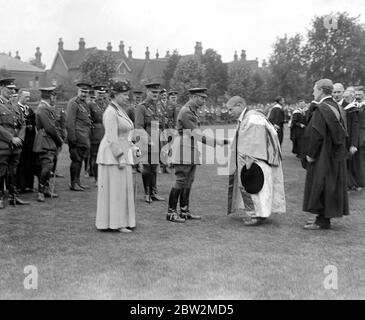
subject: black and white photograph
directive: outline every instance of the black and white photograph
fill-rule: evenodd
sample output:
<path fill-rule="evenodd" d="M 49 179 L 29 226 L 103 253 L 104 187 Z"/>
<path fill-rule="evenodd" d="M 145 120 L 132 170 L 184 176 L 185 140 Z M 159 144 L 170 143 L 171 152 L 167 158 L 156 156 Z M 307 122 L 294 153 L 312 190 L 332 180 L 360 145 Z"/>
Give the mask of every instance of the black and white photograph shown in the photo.
<path fill-rule="evenodd" d="M 361 0 L 225 0 L 197 1 L 139 0 L 131 1 L 109 0 L 0 0 L 1 11 L 0 62 L 0 300 L 109 300 L 130 301 L 120 314 L 140 319 L 189 317 L 195 315 L 238 316 L 237 301 L 272 300 L 365 300 L 365 2 Z"/>

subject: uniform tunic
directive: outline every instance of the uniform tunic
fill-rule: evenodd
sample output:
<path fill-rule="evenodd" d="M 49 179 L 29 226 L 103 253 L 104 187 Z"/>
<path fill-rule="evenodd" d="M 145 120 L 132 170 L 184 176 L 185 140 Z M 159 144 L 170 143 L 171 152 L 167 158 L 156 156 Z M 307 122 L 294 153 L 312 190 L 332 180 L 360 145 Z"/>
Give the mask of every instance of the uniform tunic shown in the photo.
<path fill-rule="evenodd" d="M 329 96 L 318 104 L 312 104 L 311 108 L 310 119 L 306 131 L 306 154 L 316 161 L 307 164 L 307 172 L 305 186 L 303 206 L 303 210 L 315 214 L 328 218 L 341 217 L 349 214 L 347 187 L 347 170 L 346 165 L 347 151 L 346 144 L 347 134 L 344 122 L 340 114 L 337 103 Z"/>
<path fill-rule="evenodd" d="M 42 100 L 37 109 L 35 116 L 37 131 L 33 147 L 33 151 L 36 155 L 37 165 L 37 174 L 40 186 L 39 191 L 42 192 L 44 186 L 48 186 L 49 179 L 54 166 L 55 158 L 57 154 L 57 150 L 61 148 L 63 140 L 59 131 L 56 125 L 56 118 L 55 107 L 50 105 L 45 101 Z"/>
<path fill-rule="evenodd" d="M 1 96 L 0 97 L 0 190 L 3 190 L 4 184 L 4 179 L 9 172 L 9 187 L 10 194 L 14 194 L 16 186 L 16 174 L 22 148 L 23 147 L 17 147 L 11 143 L 14 137 L 19 137 L 23 142 L 25 137 L 25 131 L 26 127 L 22 112 L 17 105 L 12 105 L 10 101 Z"/>
<path fill-rule="evenodd" d="M 103 114 L 107 106 L 103 100 L 96 100 L 96 101 L 90 104 L 90 114 L 92 122 L 92 126 L 91 130 L 90 141 L 91 148 L 90 149 L 90 155 L 91 157 L 95 156 L 96 157 L 100 143 L 104 135 L 105 129 L 104 131 L 103 118 Z"/>
<path fill-rule="evenodd" d="M 133 123 L 126 114 L 112 102 L 107 108 L 103 116 L 103 122 L 105 129 L 105 134 L 100 144 L 97 157 L 98 171 L 98 191 L 97 202 L 96 225 L 96 229 L 118 229 L 124 227 L 136 227 L 135 217 L 134 190 L 133 182 L 132 163 L 127 160 L 128 148 L 133 145 L 128 141 L 130 133 L 133 128 Z M 118 164 L 121 156 L 126 164 L 123 169 L 119 169 Z"/>

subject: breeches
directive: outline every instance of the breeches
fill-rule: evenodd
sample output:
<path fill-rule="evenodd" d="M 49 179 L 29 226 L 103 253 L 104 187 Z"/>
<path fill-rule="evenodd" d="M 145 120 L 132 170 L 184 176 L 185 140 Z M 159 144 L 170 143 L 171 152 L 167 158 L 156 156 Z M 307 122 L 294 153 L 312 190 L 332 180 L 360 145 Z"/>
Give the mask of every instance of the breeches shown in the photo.
<path fill-rule="evenodd" d="M 196 165 L 192 164 L 174 164 L 176 180 L 175 183 L 174 188 L 178 189 L 191 188 L 192 184 L 194 180 L 196 169 Z"/>
<path fill-rule="evenodd" d="M 19 163 L 20 159 L 20 153 L 16 154 L 12 153 L 13 154 L 4 155 L 0 155 L 0 190 L 3 190 L 4 186 L 4 180 L 6 181 L 7 175 L 9 178 L 8 183 L 8 187 L 11 194 L 15 191 L 16 181 L 16 177 L 17 167 Z"/>
<path fill-rule="evenodd" d="M 43 153 L 39 153 L 38 152 L 36 161 L 37 165 L 37 174 L 38 180 L 40 185 L 44 186 L 48 185 L 51 174 L 54 168 L 56 156 L 56 152 L 45 152 Z"/>

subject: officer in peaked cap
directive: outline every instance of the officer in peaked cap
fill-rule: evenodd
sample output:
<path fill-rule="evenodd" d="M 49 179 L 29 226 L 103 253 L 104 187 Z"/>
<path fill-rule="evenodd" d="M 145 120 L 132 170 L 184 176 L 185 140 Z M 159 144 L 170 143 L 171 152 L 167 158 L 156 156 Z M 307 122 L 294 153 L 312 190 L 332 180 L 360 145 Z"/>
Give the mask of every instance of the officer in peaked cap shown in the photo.
<path fill-rule="evenodd" d="M 167 116 L 168 114 L 168 128 L 175 128 L 176 124 L 177 117 L 182 107 L 181 105 L 177 103 L 178 93 L 178 91 L 172 90 L 171 89 L 168 93 Z"/>
<path fill-rule="evenodd" d="M 181 223 L 191 219 L 200 220 L 201 217 L 190 212 L 189 201 L 191 188 L 193 183 L 197 165 L 200 164 L 200 157 L 198 149 L 198 142 L 212 146 L 228 144 L 228 140 L 215 138 L 206 136 L 199 132 L 200 122 L 197 112 L 199 108 L 204 106 L 208 97 L 206 88 L 193 88 L 189 90 L 190 96 L 189 100 L 180 111 L 177 118 L 177 128 L 179 135 L 177 144 L 174 144 L 176 149 L 173 153 L 172 163 L 174 164 L 176 181 L 170 192 L 167 217 L 168 221 Z M 180 198 L 180 214 L 177 213 L 177 204 Z"/>
<path fill-rule="evenodd" d="M 159 96 L 159 100 L 157 104 L 157 111 L 160 123 L 161 123 L 160 128 L 161 131 L 164 132 L 164 130 L 168 128 L 168 119 L 167 104 L 168 106 L 167 90 L 165 89 L 161 89 L 160 92 Z M 167 164 L 161 161 L 160 162 L 160 166 L 162 170 L 162 173 L 170 173 L 168 169 L 168 168 Z M 161 150 L 167 143 L 166 138 L 164 138 L 164 139 L 160 141 L 160 153 L 161 155 Z"/>
<path fill-rule="evenodd" d="M 9 190 L 9 203 L 13 205 L 24 205 L 29 203 L 18 198 L 16 194 L 16 179 L 17 167 L 19 163 L 22 147 L 25 136 L 25 123 L 22 112 L 16 104 L 12 105 L 10 100 L 14 92 L 15 84 L 13 78 L 0 79 L 0 164 L 0 210 L 5 207 L 6 190 Z"/>
<path fill-rule="evenodd" d="M 158 141 L 152 141 L 151 136 L 152 127 L 154 121 L 160 128 L 161 124 L 158 114 L 157 105 L 160 92 L 160 82 L 151 82 L 145 84 L 146 90 L 146 99 L 136 107 L 135 114 L 135 129 L 144 129 L 148 136 L 148 153 L 147 151 L 148 158 L 142 160 L 143 164 L 142 178 L 143 182 L 145 195 L 144 197 L 146 202 L 150 203 L 153 201 L 162 201 L 166 200 L 157 194 L 157 169 L 159 162 L 159 133 L 158 136 Z M 154 126 L 153 128 L 157 130 Z"/>
<path fill-rule="evenodd" d="M 77 96 L 70 100 L 67 107 L 66 123 L 67 133 L 67 137 L 71 161 L 70 172 L 71 183 L 70 184 L 70 190 L 75 191 L 83 191 L 89 188 L 82 185 L 80 179 L 82 164 L 88 156 L 90 148 L 90 135 L 92 123 L 90 112 L 90 108 L 86 100 L 89 92 L 91 89 L 91 84 L 84 82 L 80 82 L 76 85 L 79 87 Z"/>
<path fill-rule="evenodd" d="M 107 85 L 100 84 L 93 87 L 95 94 L 95 101 L 90 104 L 90 112 L 92 123 L 91 133 L 90 140 L 90 153 L 89 172 L 89 176 L 94 177 L 96 184 L 97 180 L 97 165 L 96 160 L 99 146 L 105 132 L 103 122 L 103 116 L 104 112 L 108 105 L 108 101 L 106 96 L 108 88 Z"/>
<path fill-rule="evenodd" d="M 50 178 L 53 170 L 55 170 L 54 165 L 55 164 L 57 155 L 62 148 L 63 140 L 59 130 L 56 124 L 55 100 L 56 98 L 56 87 L 49 87 L 45 88 L 40 88 L 41 96 L 41 101 L 36 111 L 36 121 L 37 131 L 33 148 L 33 152 L 36 154 L 36 173 L 38 180 L 38 191 L 37 202 L 45 202 L 45 197 L 53 198 L 57 198 L 58 196 L 50 186 Z"/>

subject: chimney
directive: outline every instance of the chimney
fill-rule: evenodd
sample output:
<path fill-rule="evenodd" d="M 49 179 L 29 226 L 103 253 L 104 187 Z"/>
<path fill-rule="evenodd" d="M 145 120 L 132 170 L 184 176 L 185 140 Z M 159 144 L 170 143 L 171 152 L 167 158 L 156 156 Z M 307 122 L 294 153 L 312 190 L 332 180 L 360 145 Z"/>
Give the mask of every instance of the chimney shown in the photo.
<path fill-rule="evenodd" d="M 265 59 L 263 59 L 262 63 L 262 67 L 265 68 L 267 67 L 267 63 Z"/>
<path fill-rule="evenodd" d="M 63 50 L 64 49 L 63 46 L 64 45 L 63 40 L 62 38 L 59 38 L 58 47 L 59 50 Z"/>
<path fill-rule="evenodd" d="M 238 61 L 238 56 L 237 51 L 235 51 L 234 56 L 234 60 L 235 62 Z"/>
<path fill-rule="evenodd" d="M 145 59 L 148 60 L 150 59 L 150 55 L 149 48 L 147 45 L 145 55 Z"/>
<path fill-rule="evenodd" d="M 112 47 L 111 42 L 108 42 L 107 49 L 107 51 L 111 52 L 112 51 Z"/>
<path fill-rule="evenodd" d="M 124 56 L 125 54 L 125 47 L 123 41 L 120 41 L 119 48 L 119 52 L 123 54 Z"/>
<path fill-rule="evenodd" d="M 40 47 L 37 47 L 36 50 L 35 57 L 35 61 L 37 66 L 41 66 L 42 65 L 41 58 L 42 55 L 40 51 Z"/>
<path fill-rule="evenodd" d="M 246 51 L 245 50 L 241 50 L 241 61 L 246 61 Z"/>
<path fill-rule="evenodd" d="M 130 45 L 129 47 L 128 54 L 128 58 L 131 59 L 132 59 L 132 53 L 133 53 Z"/>
<path fill-rule="evenodd" d="M 171 54 L 170 56 L 170 51 L 166 51 L 165 59 L 166 58 L 170 58 Z"/>
<path fill-rule="evenodd" d="M 16 54 L 15 59 L 21 60 L 20 56 L 19 55 L 19 51 L 16 51 Z"/>
<path fill-rule="evenodd" d="M 159 58 L 158 48 L 156 51 L 156 59 L 160 59 Z"/>
<path fill-rule="evenodd" d="M 201 56 L 203 52 L 202 43 L 200 42 L 196 42 L 195 49 L 195 53 L 193 53 L 197 56 Z"/>
<path fill-rule="evenodd" d="M 79 43 L 79 51 L 81 51 L 85 49 L 85 45 L 86 45 L 84 38 L 80 38 Z"/>

